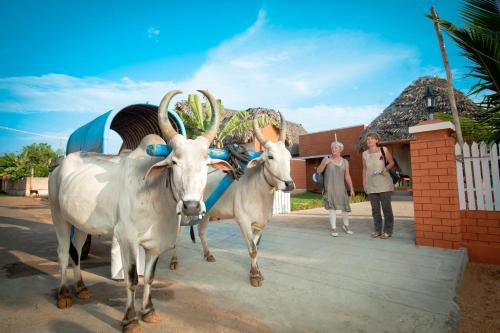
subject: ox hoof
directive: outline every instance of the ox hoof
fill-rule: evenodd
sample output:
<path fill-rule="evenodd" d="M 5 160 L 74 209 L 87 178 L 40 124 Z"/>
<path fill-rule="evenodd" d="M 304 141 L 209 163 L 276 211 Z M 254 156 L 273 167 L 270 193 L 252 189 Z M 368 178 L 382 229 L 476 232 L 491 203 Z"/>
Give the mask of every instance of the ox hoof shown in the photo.
<path fill-rule="evenodd" d="M 91 294 L 89 290 L 85 287 L 77 291 L 76 294 L 77 298 L 82 299 L 89 299 L 91 298 Z"/>
<path fill-rule="evenodd" d="M 82 299 L 89 299 L 91 298 L 91 294 L 87 287 L 83 284 L 83 282 L 77 284 L 76 290 L 76 294 L 77 298 Z"/>
<path fill-rule="evenodd" d="M 134 320 L 123 326 L 123 333 L 141 333 L 143 332 L 143 328 L 142 327 L 139 323 L 138 320 Z"/>
<path fill-rule="evenodd" d="M 171 269 L 169 270 L 176 270 L 178 265 L 178 262 L 176 257 L 172 257 L 169 268 Z"/>
<path fill-rule="evenodd" d="M 206 261 L 209 262 L 216 262 L 216 260 L 214 256 L 210 253 L 209 254 L 205 256 Z"/>
<path fill-rule="evenodd" d="M 72 299 L 70 293 L 70 292 L 67 286 L 62 286 L 59 291 L 58 293 L 57 300 L 57 306 L 59 309 L 63 309 L 68 308 L 72 306 Z"/>
<path fill-rule="evenodd" d="M 72 306 L 72 300 L 70 296 L 59 296 L 57 302 L 57 306 L 59 309 L 63 309 L 68 308 Z"/>
<path fill-rule="evenodd" d="M 161 316 L 154 310 L 153 310 L 142 316 L 142 320 L 147 323 L 157 323 L 161 321 Z"/>
<path fill-rule="evenodd" d="M 261 287 L 262 285 L 263 277 L 259 274 L 257 275 L 250 275 L 250 284 L 254 287 Z"/>

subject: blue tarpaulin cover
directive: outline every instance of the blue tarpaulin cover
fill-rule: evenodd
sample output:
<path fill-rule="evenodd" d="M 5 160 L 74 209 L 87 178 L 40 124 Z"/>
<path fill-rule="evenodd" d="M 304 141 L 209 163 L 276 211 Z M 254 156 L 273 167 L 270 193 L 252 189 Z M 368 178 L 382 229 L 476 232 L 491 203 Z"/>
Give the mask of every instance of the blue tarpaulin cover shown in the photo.
<path fill-rule="evenodd" d="M 108 153 L 113 153 L 110 148 L 108 140 L 110 130 L 114 130 L 120 136 L 123 141 L 121 149 L 135 149 L 146 135 L 151 134 L 156 134 L 163 137 L 158 122 L 158 106 L 150 104 L 134 104 L 121 108 L 117 108 L 107 112 L 99 116 L 90 122 L 82 126 L 71 134 L 67 144 L 66 154 L 78 151 L 83 151 L 110 154 Z M 182 121 L 175 112 L 168 111 L 170 121 L 176 130 L 181 134 L 185 135 L 185 129 Z"/>
<path fill-rule="evenodd" d="M 69 138 L 67 145 L 66 153 L 68 154 L 77 151 L 84 151 L 91 152 L 104 153 L 104 139 L 105 125 L 109 116 L 112 111 L 108 111 L 95 119 L 79 128 L 74 132 L 73 132 Z"/>

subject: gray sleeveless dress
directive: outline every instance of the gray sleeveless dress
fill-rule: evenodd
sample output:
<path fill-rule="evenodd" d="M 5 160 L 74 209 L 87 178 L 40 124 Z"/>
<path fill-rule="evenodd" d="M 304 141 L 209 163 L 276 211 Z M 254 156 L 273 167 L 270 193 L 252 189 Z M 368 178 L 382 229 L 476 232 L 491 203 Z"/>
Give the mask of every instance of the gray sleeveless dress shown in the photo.
<path fill-rule="evenodd" d="M 346 160 L 343 157 L 339 165 L 331 162 L 326 166 L 324 173 L 324 179 L 323 200 L 325 209 L 330 210 L 332 209 L 350 212 L 351 210 L 348 199 L 345 183 Z"/>

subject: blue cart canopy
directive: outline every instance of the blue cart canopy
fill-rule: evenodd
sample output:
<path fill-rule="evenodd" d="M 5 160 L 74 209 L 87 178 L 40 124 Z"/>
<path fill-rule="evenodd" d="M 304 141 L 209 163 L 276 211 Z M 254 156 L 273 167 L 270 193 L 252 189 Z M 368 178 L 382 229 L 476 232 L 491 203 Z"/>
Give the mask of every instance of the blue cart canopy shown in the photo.
<path fill-rule="evenodd" d="M 158 106 L 149 104 L 135 104 L 120 108 L 114 109 L 105 113 L 79 128 L 71 134 L 67 144 L 66 153 L 67 154 L 77 151 L 83 151 L 110 154 L 111 153 L 109 142 L 110 130 L 114 130 L 121 138 L 123 142 L 120 151 L 126 149 L 135 149 L 146 135 L 151 134 L 156 134 L 163 137 L 158 122 Z M 181 134 L 185 135 L 185 129 L 183 123 L 176 113 L 168 110 L 169 119 L 173 127 Z"/>

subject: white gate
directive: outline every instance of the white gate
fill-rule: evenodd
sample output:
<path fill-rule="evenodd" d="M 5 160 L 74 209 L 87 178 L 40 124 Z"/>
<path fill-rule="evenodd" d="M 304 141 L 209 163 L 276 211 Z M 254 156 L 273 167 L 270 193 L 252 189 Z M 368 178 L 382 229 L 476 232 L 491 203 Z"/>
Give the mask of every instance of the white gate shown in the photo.
<path fill-rule="evenodd" d="M 463 146 L 463 162 L 457 160 L 456 162 L 458 191 L 459 195 L 460 210 L 475 210 L 500 211 L 500 184 L 499 161 L 499 151 L 500 145 L 494 144 L 488 145 L 483 142 L 479 145 L 475 142 L 470 146 L 465 142 Z M 460 146 L 457 142 L 455 146 L 455 155 L 460 157 Z"/>
<path fill-rule="evenodd" d="M 290 197 L 290 193 L 286 193 L 282 191 L 278 190 L 274 193 L 273 215 L 274 214 L 283 214 L 290 213 L 291 211 Z"/>

